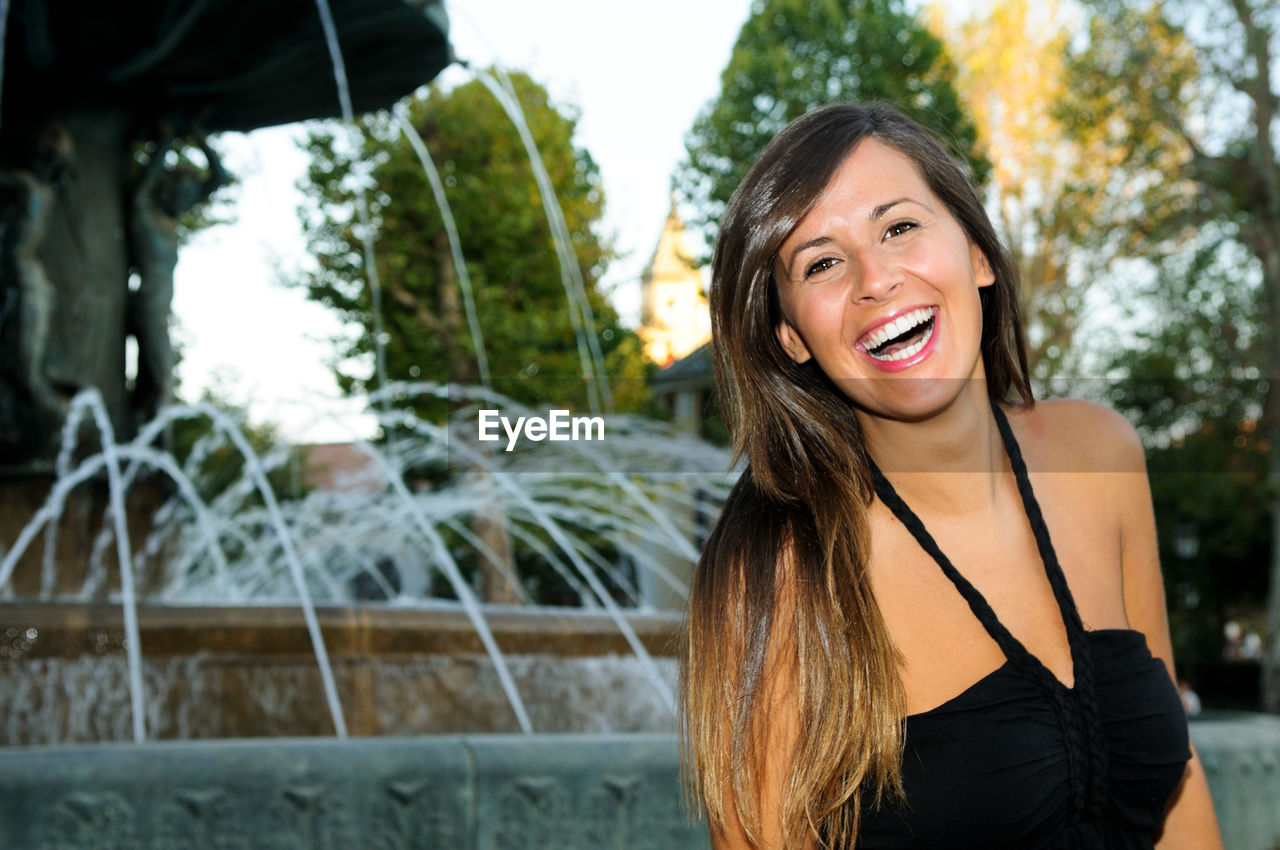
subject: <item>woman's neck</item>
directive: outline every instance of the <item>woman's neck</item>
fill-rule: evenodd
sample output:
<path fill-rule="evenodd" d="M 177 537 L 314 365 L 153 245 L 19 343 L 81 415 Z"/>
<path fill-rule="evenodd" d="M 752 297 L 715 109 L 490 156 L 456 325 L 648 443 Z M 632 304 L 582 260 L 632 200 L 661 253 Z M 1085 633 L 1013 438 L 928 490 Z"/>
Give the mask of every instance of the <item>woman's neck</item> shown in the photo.
<path fill-rule="evenodd" d="M 982 382 L 978 383 L 933 418 L 921 421 L 898 421 L 862 413 L 858 414 L 866 444 L 871 456 L 904 500 L 918 510 L 950 514 L 990 508 L 995 503 L 1000 475 L 1010 469 L 1000 433 Z"/>

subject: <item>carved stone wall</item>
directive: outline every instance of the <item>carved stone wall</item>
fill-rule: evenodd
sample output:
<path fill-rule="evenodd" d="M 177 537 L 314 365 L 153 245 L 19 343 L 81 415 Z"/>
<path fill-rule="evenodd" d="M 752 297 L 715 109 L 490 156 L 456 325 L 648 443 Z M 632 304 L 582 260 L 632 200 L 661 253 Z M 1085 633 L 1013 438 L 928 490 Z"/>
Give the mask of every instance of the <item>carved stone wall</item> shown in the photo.
<path fill-rule="evenodd" d="M 6 850 L 340 850 L 542 850 L 701 850 L 709 845 L 705 825 L 684 810 L 675 738 L 664 734 L 635 735 L 510 735 L 335 739 L 276 739 L 0 749 L 0 846 Z M 1274 850 L 1280 839 L 1280 718 L 1243 714 L 1193 721 L 1191 734 L 1205 766 L 1228 850 Z"/>
<path fill-rule="evenodd" d="M 392 739 L 238 741 L 0 750 L 0 844 L 3 848 L 128 850 L 436 850 L 530 850 L 534 848 L 628 850 L 708 847 L 706 826 L 686 815 L 676 774 L 676 742 L 668 735 L 629 736 L 511 736 Z"/>

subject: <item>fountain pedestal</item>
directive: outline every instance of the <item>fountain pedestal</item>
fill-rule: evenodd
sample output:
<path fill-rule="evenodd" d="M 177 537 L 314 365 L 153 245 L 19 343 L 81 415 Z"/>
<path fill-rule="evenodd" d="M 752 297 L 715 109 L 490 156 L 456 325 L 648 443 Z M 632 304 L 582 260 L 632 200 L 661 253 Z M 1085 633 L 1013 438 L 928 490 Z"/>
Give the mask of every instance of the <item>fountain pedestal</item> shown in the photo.
<path fill-rule="evenodd" d="M 152 739 L 332 735 L 334 730 L 301 611 L 295 608 L 254 606 L 186 608 L 144 605 L 139 610 L 148 737 Z M 442 605 L 429 608 L 360 607 L 320 608 L 318 614 L 350 733 L 357 736 L 519 731 L 518 723 L 471 622 L 459 608 Z M 133 740 L 121 610 L 103 605 L 4 604 L 0 614 L 0 746 Z M 601 613 L 571 609 L 486 609 L 486 616 L 537 732 L 675 732 L 675 720 L 645 668 L 632 654 L 613 620 Z M 676 677 L 675 636 L 681 620 L 677 614 L 632 614 L 627 618 L 671 687 Z"/>

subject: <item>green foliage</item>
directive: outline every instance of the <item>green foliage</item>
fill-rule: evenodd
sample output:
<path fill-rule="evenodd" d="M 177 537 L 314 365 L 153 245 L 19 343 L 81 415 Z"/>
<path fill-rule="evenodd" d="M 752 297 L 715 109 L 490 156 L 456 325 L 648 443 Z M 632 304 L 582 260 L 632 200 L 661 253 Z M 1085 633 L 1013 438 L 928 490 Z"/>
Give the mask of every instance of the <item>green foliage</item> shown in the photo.
<path fill-rule="evenodd" d="M 1261 414 L 1260 374 L 1257 366 L 1262 330 L 1257 321 L 1262 286 L 1245 250 L 1221 228 L 1206 229 L 1199 246 L 1189 246 L 1184 254 L 1164 259 L 1148 287 L 1134 289 L 1131 321 L 1138 327 L 1121 350 L 1114 352 L 1108 371 L 1122 379 L 1110 386 L 1110 400 L 1136 422 L 1151 446 L 1166 446 L 1181 435 L 1213 422 L 1232 432 L 1246 422 L 1256 423 Z"/>
<path fill-rule="evenodd" d="M 1268 513 L 1274 490 L 1267 482 L 1267 443 L 1258 436 L 1255 423 L 1217 420 L 1203 422 L 1197 430 L 1147 454 L 1175 656 L 1182 674 L 1195 681 L 1198 669 L 1221 661 L 1223 628 L 1227 621 L 1242 616 L 1255 617 L 1267 592 L 1267 566 L 1270 544 Z M 1177 537 L 1190 533 L 1198 543 L 1190 553 L 1180 552 Z M 1223 701 L 1227 694 L 1201 693 L 1209 705 Z"/>
<path fill-rule="evenodd" d="M 1210 231 L 1183 255 L 1162 259 L 1149 291 L 1136 294 L 1147 325 L 1130 339 L 1129 348 L 1115 353 L 1110 368 L 1122 378 L 1110 386 L 1110 401 L 1137 423 L 1148 444 L 1148 462 L 1175 654 L 1184 673 L 1194 679 L 1197 669 L 1220 660 L 1223 624 L 1241 612 L 1256 612 L 1266 593 L 1270 540 L 1268 515 L 1274 492 L 1268 476 L 1268 442 L 1260 433 L 1262 385 L 1257 367 L 1260 330 L 1257 320 L 1260 282 L 1241 245 L 1226 236 L 1229 231 Z M 1179 552 L 1175 539 L 1189 530 L 1198 538 L 1198 550 L 1189 557 Z M 1221 697 L 1211 692 L 1202 694 L 1210 704 Z"/>
<path fill-rule="evenodd" d="M 1130 340 L 1130 347 L 1113 355 L 1111 370 L 1122 377 L 1109 387 L 1111 402 L 1137 423 L 1148 444 L 1148 463 L 1177 657 L 1189 666 L 1215 658 L 1222 626 L 1233 610 L 1254 609 L 1265 594 L 1270 538 L 1267 518 L 1272 491 L 1267 475 L 1267 441 L 1260 436 L 1261 397 L 1256 348 L 1261 343 L 1256 319 L 1260 285 L 1240 245 L 1220 231 L 1195 250 L 1164 260 L 1149 292 L 1140 293 L 1148 324 Z M 1191 528 L 1200 542 L 1197 553 L 1189 558 L 1179 554 L 1173 537 Z M 1181 306 L 1177 310 L 1153 309 L 1158 299 Z"/>
<path fill-rule="evenodd" d="M 1119 110 L 1149 109 L 1154 96 L 1169 99 L 1171 86 L 1190 96 L 1198 67 L 1180 32 L 1136 13 L 1123 13 L 1141 35 L 1133 61 L 1147 73 L 1183 82 L 1152 84 L 1139 96 L 1108 84 L 1106 75 L 1127 43 L 1112 44 L 1111 32 L 1095 24 L 1083 30 L 1065 23 L 1056 2 L 1038 3 L 1027 0 L 997 0 L 947 33 L 959 70 L 957 84 L 994 165 L 987 195 L 988 209 L 1019 270 L 1033 379 L 1052 385 L 1097 365 L 1086 363 L 1096 353 L 1078 344 L 1080 330 L 1088 328 L 1090 308 L 1124 259 L 1133 255 L 1139 231 L 1154 222 L 1172 221 L 1169 209 L 1196 197 L 1178 173 L 1186 147 L 1160 123 L 1113 120 Z M 1140 251 L 1148 255 L 1153 241 L 1147 238 Z M 1091 346 L 1096 346 L 1097 333 L 1087 335 Z"/>
<path fill-rule="evenodd" d="M 1220 229 L 1207 237 L 1200 228 L 1210 220 L 1189 169 L 1193 156 L 1186 130 L 1204 110 L 1203 68 L 1194 45 L 1181 27 L 1168 19 L 1159 3 L 1142 5 L 1099 2 L 1088 6 L 1094 12 L 1066 49 L 1063 88 L 1053 105 L 1054 117 L 1083 167 L 1065 186 L 1057 218 L 1061 239 L 1075 249 L 1073 273 L 1083 279 L 1100 282 L 1120 308 L 1128 310 L 1142 331 L 1124 341 L 1124 352 L 1115 358 L 1121 374 L 1143 373 L 1140 393 L 1153 390 L 1165 376 L 1180 383 L 1190 380 L 1190 358 L 1174 372 L 1172 363 L 1159 363 L 1165 352 L 1186 355 L 1189 351 L 1178 338 L 1194 331 L 1191 326 L 1169 327 L 1182 316 L 1167 305 L 1185 304 L 1193 285 L 1202 294 L 1219 285 L 1218 281 L 1191 275 L 1190 268 L 1208 261 L 1225 237 Z M 1158 406 L 1174 415 L 1174 401 L 1186 401 L 1181 390 L 1171 391 L 1138 417 L 1150 435 L 1166 431 L 1172 423 L 1151 421 Z M 1196 421 L 1193 410 L 1176 407 L 1184 428 Z M 1121 407 L 1132 407 L 1124 397 L 1112 398 Z M 1194 368 L 1197 376 L 1204 370 L 1203 356 Z"/>
<path fill-rule="evenodd" d="M 1228 89 L 1242 83 L 1224 70 L 1221 37 L 1204 29 L 1210 19 L 1229 32 L 1231 14 L 1224 4 L 1142 3 L 1090 0 L 1086 32 L 1068 51 L 1066 92 L 1058 104 L 1059 119 L 1104 159 L 1111 176 L 1100 188 L 1107 203 L 1090 205 L 1092 216 L 1081 216 L 1080 242 L 1087 245 L 1092 233 L 1108 240 L 1099 250 L 1111 251 L 1150 271 L 1147 287 L 1125 278 L 1121 294 L 1137 331 L 1113 358 L 1112 370 L 1126 378 L 1113 389 L 1112 401 L 1132 414 L 1153 444 L 1163 446 L 1179 435 L 1205 428 L 1232 440 L 1243 424 L 1262 418 L 1260 377 L 1267 350 L 1266 294 L 1280 283 L 1269 278 L 1249 232 L 1266 207 L 1240 190 L 1238 169 L 1251 132 L 1243 112 L 1209 124 L 1219 100 L 1240 104 Z M 1248 183 L 1265 183 L 1264 167 Z M 1232 8 L 1247 11 L 1250 5 L 1243 0 Z"/>
<path fill-rule="evenodd" d="M 364 147 L 352 156 L 328 127 L 311 131 L 306 145 L 313 159 L 303 188 L 306 200 L 301 213 L 309 246 L 320 267 L 301 281 L 309 297 L 335 310 L 354 330 L 354 335 L 337 341 L 337 375 L 344 390 L 354 394 L 373 387 L 373 319 L 355 208 L 357 187 L 365 185 L 375 232 L 377 268 L 382 287 L 387 377 L 392 381 L 479 382 L 476 341 L 472 339 L 442 217 L 420 163 L 410 145 L 384 117 L 365 119 Z M 585 408 L 587 391 L 560 268 L 533 171 L 517 131 L 493 95 L 477 80 L 449 89 L 436 85 L 410 105 L 411 119 L 438 169 L 456 222 L 495 389 L 529 405 Z M 572 144 L 577 118 L 552 104 L 546 90 L 518 72 L 510 78 L 560 202 L 588 296 L 617 407 L 627 411 L 642 405 L 647 393 L 638 339 L 623 327 L 596 282 L 612 255 L 598 232 L 604 203 L 598 168 L 588 153 Z M 438 421 L 445 408 L 422 403 L 417 413 Z"/>
<path fill-rule="evenodd" d="M 756 0 L 721 78 L 721 92 L 699 115 L 686 141 L 687 159 L 680 165 L 676 179 L 680 192 L 699 211 L 693 223 L 707 228 L 709 237 L 737 185 L 767 144 L 790 121 L 817 106 L 836 101 L 889 101 L 940 134 L 971 167 L 979 182 L 984 181 L 991 166 L 977 150 L 977 130 L 962 109 L 953 84 L 955 69 L 941 41 L 898 0 L 820 0 Z"/>
<path fill-rule="evenodd" d="M 1266 593 L 1266 571 L 1257 567 L 1265 562 L 1268 550 L 1267 511 L 1269 488 L 1266 483 L 1265 444 L 1257 438 L 1256 423 L 1206 422 L 1199 429 L 1164 447 L 1151 450 L 1148 461 L 1156 512 L 1168 519 L 1161 530 L 1160 540 L 1167 581 L 1173 587 L 1186 582 L 1198 590 L 1201 604 L 1223 610 L 1231 604 L 1255 604 Z M 1195 528 L 1200 549 L 1190 560 L 1179 556 L 1173 538 L 1183 523 Z"/>
<path fill-rule="evenodd" d="M 1125 379 L 1116 387 L 1111 400 L 1137 418 L 1150 439 L 1153 483 L 1175 631 L 1180 650 L 1219 643 L 1224 606 L 1235 603 L 1256 609 L 1268 586 L 1267 573 L 1280 571 L 1270 552 L 1280 470 L 1272 447 L 1280 435 L 1280 394 L 1270 376 L 1280 373 L 1280 347 L 1275 336 L 1280 307 L 1280 163 L 1271 141 L 1278 101 L 1270 69 L 1272 45 L 1280 29 L 1277 6 L 1267 0 L 1131 2 L 1087 0 L 1087 30 L 1069 53 L 1069 95 L 1062 103 L 1064 121 L 1096 135 L 1112 173 L 1100 223 L 1122 253 L 1148 265 L 1155 285 L 1137 294 L 1148 328 L 1114 359 Z M 1280 599 L 1271 595 L 1268 618 L 1272 639 L 1263 699 L 1272 710 L 1280 709 Z M 1173 554 L 1167 538 L 1180 523 L 1198 527 L 1202 552 L 1189 563 Z M 1184 601 L 1190 596 L 1202 598 L 1199 613 Z"/>
<path fill-rule="evenodd" d="M 1146 222 L 1168 222 L 1175 210 L 1191 225 L 1214 221 L 1235 224 L 1238 238 L 1264 263 L 1277 251 L 1272 235 L 1280 218 L 1280 160 L 1271 137 L 1280 103 L 1271 69 L 1276 36 L 1280 34 L 1280 7 L 1269 0 L 1122 2 L 1115 0 L 1090 0 L 1088 38 L 1080 41 L 1072 61 L 1074 100 L 1066 105 L 1076 119 L 1105 128 L 1115 149 L 1113 160 L 1132 176 L 1145 167 L 1151 180 L 1163 175 L 1171 186 L 1175 174 L 1193 185 L 1179 197 L 1170 192 L 1167 206 L 1149 207 L 1131 229 L 1142 234 Z"/>
<path fill-rule="evenodd" d="M 1195 153 L 1190 131 L 1208 108 L 1203 84 L 1205 68 L 1183 28 L 1166 16 L 1160 3 L 1140 7 L 1129 4 L 1097 4 L 1096 8 L 1107 7 L 1089 18 L 1086 37 L 1078 40 L 1068 54 L 1066 90 L 1057 105 L 1057 117 L 1108 171 L 1108 178 L 1095 188 L 1106 200 L 1100 205 L 1095 197 L 1081 196 L 1088 216 L 1079 216 L 1077 238 L 1083 243 L 1106 240 L 1099 248 L 1123 255 L 1156 259 L 1183 251 L 1194 234 L 1193 227 L 1214 216 L 1189 178 Z"/>

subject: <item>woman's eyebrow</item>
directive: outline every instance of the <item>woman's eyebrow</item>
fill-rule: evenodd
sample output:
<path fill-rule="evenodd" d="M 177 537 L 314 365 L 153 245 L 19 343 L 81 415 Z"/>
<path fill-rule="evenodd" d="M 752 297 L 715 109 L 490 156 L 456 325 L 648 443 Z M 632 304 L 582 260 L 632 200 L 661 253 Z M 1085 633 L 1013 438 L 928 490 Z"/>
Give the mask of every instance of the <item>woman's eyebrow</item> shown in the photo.
<path fill-rule="evenodd" d="M 808 249 L 832 242 L 832 237 L 824 235 L 809 240 L 794 248 L 790 253 L 787 259 L 785 267 L 789 275 L 797 258 L 803 252 Z"/>
<path fill-rule="evenodd" d="M 909 202 L 924 205 L 912 198 L 904 196 L 876 206 L 870 212 L 868 218 L 871 222 L 880 218 L 893 207 L 899 204 Z"/>

